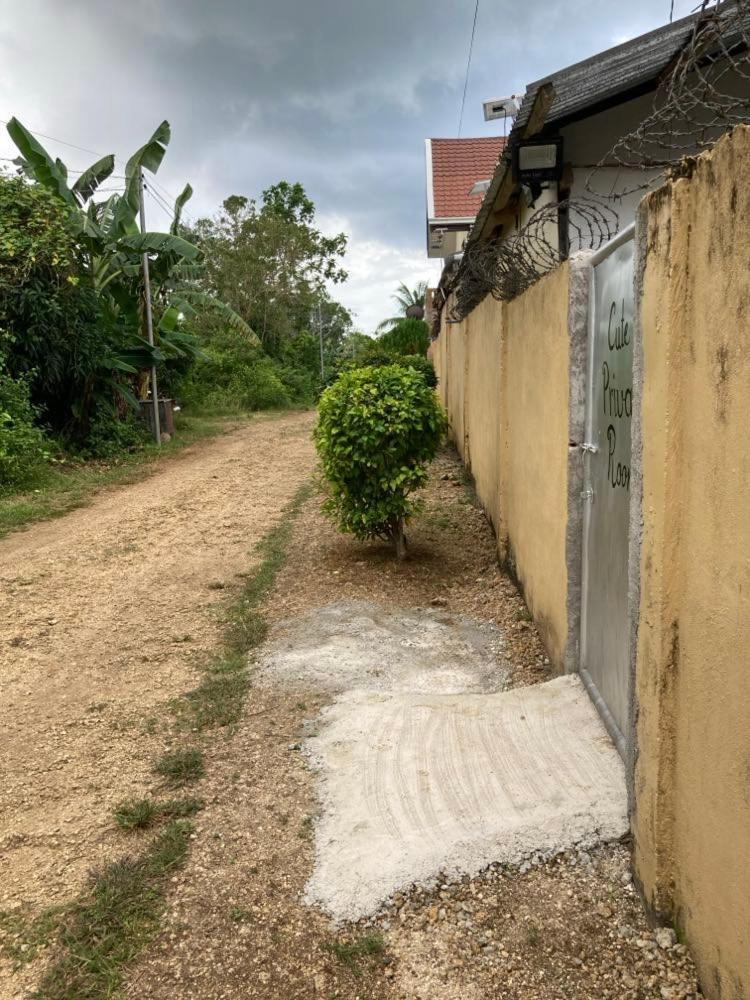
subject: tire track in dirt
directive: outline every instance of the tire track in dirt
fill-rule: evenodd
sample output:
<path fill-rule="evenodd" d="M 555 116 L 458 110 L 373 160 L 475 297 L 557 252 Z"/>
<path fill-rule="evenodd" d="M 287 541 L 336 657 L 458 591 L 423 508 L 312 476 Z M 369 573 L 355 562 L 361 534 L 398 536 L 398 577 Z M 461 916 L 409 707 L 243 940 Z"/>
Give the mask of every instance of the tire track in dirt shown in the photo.
<path fill-rule="evenodd" d="M 91 506 L 9 537 L 0 543 L 0 911 L 63 903 L 80 890 L 89 869 L 123 852 L 124 839 L 113 826 L 111 810 L 122 798 L 156 787 L 150 768 L 164 746 L 164 733 L 152 719 L 169 699 L 195 685 L 195 661 L 221 639 L 222 588 L 236 588 L 255 561 L 252 548 L 277 521 L 281 510 L 313 469 L 312 412 L 259 418 L 225 437 L 193 447 L 140 483 L 102 493 Z"/>

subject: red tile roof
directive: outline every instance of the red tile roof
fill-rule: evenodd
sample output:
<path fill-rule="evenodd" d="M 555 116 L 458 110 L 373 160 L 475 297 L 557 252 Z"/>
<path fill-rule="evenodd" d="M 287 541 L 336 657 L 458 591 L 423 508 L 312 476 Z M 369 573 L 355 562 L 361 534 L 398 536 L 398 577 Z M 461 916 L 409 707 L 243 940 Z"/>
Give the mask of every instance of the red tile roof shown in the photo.
<path fill-rule="evenodd" d="M 485 194 L 470 195 L 469 192 L 476 182 L 492 178 L 497 162 L 506 142 L 505 136 L 452 139 L 433 139 L 427 140 L 431 149 L 432 177 L 428 179 L 432 184 L 434 209 L 432 218 L 463 218 L 476 216 Z"/>

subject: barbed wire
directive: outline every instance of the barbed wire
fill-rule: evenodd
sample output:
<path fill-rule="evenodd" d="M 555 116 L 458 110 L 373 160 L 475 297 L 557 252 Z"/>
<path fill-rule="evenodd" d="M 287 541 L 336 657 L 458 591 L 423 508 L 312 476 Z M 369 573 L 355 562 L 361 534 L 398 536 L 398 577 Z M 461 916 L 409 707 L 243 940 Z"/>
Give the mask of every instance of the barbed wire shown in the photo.
<path fill-rule="evenodd" d="M 460 322 L 489 294 L 500 301 L 514 298 L 576 251 L 598 249 L 616 235 L 620 223 L 612 205 L 627 195 L 642 192 L 663 182 L 665 173 L 676 172 L 683 160 L 713 147 L 721 136 L 738 124 L 750 123 L 750 0 L 701 0 L 688 36 L 656 92 L 651 111 L 635 130 L 620 138 L 608 154 L 593 168 L 586 181 L 588 196 L 550 203 L 537 210 L 518 232 L 470 246 L 465 252 L 449 285 L 453 298 L 448 320 Z"/>
<path fill-rule="evenodd" d="M 450 313 L 451 321 L 460 321 L 489 294 L 498 300 L 509 300 L 519 295 L 542 276 L 558 267 L 570 254 L 578 251 L 598 249 L 616 235 L 619 227 L 618 215 L 609 204 L 594 199 L 579 197 L 557 202 L 547 203 L 535 212 L 520 230 L 506 237 L 475 244 L 465 251 L 453 285 L 453 302 Z"/>
<path fill-rule="evenodd" d="M 687 156 L 694 156 L 712 147 L 724 133 L 740 123 L 750 123 L 750 0 L 701 0 L 689 38 L 675 59 L 674 64 L 656 92 L 651 113 L 630 133 L 622 137 L 588 176 L 585 189 L 592 195 L 614 199 L 648 189 L 663 182 L 665 174 Z M 615 167 L 618 171 L 609 192 L 603 192 L 602 170 Z M 640 170 L 643 176 L 622 175 L 623 170 Z"/>

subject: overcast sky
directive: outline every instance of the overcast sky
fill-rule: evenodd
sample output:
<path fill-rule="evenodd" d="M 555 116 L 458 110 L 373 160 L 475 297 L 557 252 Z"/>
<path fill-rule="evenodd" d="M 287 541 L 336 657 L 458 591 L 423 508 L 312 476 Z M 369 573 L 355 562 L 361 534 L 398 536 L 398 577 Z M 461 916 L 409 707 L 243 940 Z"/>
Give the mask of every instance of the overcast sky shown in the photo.
<path fill-rule="evenodd" d="M 321 228 L 349 233 L 348 282 L 336 291 L 366 333 L 393 310 L 388 298 L 399 280 L 435 279 L 439 266 L 425 258 L 424 137 L 456 136 L 475 0 L 138 0 L 0 0 L 0 119 L 16 116 L 28 127 L 82 147 L 127 158 L 165 117 L 172 125 L 172 143 L 157 179 L 168 192 L 177 193 L 188 179 L 196 190 L 188 209 L 192 216 L 211 214 L 231 192 L 252 197 L 277 180 L 301 181 L 317 205 Z M 462 135 L 491 135 L 499 124 L 483 122 L 481 100 L 524 91 L 524 84 L 666 22 L 670 0 L 630 0 L 625 4 L 587 0 L 480 0 Z M 89 166 L 91 154 L 41 140 L 72 168 Z M 675 0 L 675 18 L 691 12 L 696 0 Z M 2 126 L 0 157 L 16 155 Z M 168 219 L 151 205 L 150 225 L 164 227 Z"/>

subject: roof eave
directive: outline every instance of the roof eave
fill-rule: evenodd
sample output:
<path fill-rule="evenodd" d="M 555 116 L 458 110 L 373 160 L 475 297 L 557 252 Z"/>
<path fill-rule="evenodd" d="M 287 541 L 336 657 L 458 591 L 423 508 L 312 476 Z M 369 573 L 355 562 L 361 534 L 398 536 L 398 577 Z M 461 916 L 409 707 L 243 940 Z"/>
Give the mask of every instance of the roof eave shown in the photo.
<path fill-rule="evenodd" d="M 512 191 L 512 183 L 508 185 L 511 168 L 511 152 L 513 145 L 522 139 L 531 137 L 541 131 L 546 122 L 547 116 L 554 100 L 555 94 L 552 84 L 548 82 L 539 87 L 534 96 L 531 110 L 525 125 L 513 126 L 489 187 L 480 207 L 473 226 L 466 241 L 465 250 L 480 239 L 490 212 L 494 210 L 503 210 Z M 502 191 L 504 204 L 495 205 Z"/>

